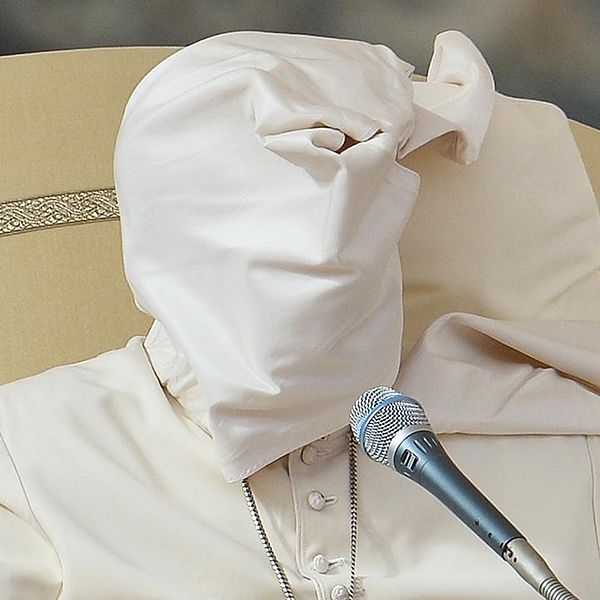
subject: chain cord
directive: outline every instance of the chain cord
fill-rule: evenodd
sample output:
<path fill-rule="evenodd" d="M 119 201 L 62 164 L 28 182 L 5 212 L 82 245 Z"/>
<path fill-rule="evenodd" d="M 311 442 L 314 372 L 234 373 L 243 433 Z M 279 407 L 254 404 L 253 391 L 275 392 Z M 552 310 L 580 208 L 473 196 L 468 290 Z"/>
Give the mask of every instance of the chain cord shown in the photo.
<path fill-rule="evenodd" d="M 296 600 L 291 588 L 288 579 L 273 550 L 259 515 L 251 488 L 247 478 L 242 481 L 242 486 L 245 498 L 250 511 L 251 517 L 259 536 L 260 541 L 282 590 L 286 600 Z"/>
<path fill-rule="evenodd" d="M 357 501 L 358 497 L 357 488 L 358 473 L 357 464 L 357 446 L 353 435 L 349 431 L 348 436 L 349 474 L 350 524 L 350 555 L 351 559 L 350 570 L 350 583 L 348 591 L 348 600 L 354 600 L 355 587 L 357 537 Z M 260 517 L 248 478 L 242 480 L 242 487 L 252 520 L 259 537 L 262 546 L 265 552 L 286 600 L 296 600 L 282 565 L 279 562 L 273 550 Z"/>
<path fill-rule="evenodd" d="M 351 560 L 350 569 L 350 583 L 348 596 L 349 600 L 354 600 L 356 581 L 357 532 L 358 528 L 358 472 L 357 449 L 357 443 L 351 431 L 348 434 L 349 472 L 349 489 L 350 511 L 350 555 Z"/>

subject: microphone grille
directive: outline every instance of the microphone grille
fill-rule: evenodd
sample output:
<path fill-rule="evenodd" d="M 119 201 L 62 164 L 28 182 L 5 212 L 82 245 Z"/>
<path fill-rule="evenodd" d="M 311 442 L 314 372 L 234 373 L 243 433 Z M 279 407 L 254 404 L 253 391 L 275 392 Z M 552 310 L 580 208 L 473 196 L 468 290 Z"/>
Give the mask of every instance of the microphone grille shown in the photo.
<path fill-rule="evenodd" d="M 378 386 L 368 390 L 359 397 L 353 406 L 350 417 L 350 425 L 355 438 L 369 457 L 376 461 L 388 466 L 388 451 L 392 440 L 399 431 L 410 426 L 419 425 L 430 428 L 430 424 L 420 403 L 410 397 L 402 395 L 394 389 L 386 386 Z"/>

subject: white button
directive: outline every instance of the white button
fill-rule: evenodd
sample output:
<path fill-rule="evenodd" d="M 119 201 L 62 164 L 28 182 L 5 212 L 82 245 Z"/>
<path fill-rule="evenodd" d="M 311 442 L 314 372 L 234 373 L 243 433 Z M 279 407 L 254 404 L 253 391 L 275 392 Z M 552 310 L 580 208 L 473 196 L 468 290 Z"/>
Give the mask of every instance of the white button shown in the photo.
<path fill-rule="evenodd" d="M 331 592 L 331 600 L 347 600 L 349 596 L 348 590 L 345 586 L 341 585 L 336 585 Z"/>
<path fill-rule="evenodd" d="M 313 465 L 317 458 L 317 450 L 313 446 L 309 445 L 303 448 L 301 452 L 301 459 L 304 464 L 309 465 Z"/>
<path fill-rule="evenodd" d="M 314 570 L 321 574 L 325 574 L 329 569 L 329 561 L 323 554 L 319 554 L 314 557 L 313 562 L 313 566 Z"/>
<path fill-rule="evenodd" d="M 308 502 L 311 508 L 318 511 L 322 510 L 326 504 L 325 498 L 323 494 L 317 491 L 312 491 L 308 496 Z"/>
<path fill-rule="evenodd" d="M 311 491 L 308 496 L 308 503 L 311 508 L 318 511 L 322 510 L 326 505 L 333 504 L 337 503 L 337 496 L 331 496 L 325 497 L 321 492 L 317 491 Z"/>

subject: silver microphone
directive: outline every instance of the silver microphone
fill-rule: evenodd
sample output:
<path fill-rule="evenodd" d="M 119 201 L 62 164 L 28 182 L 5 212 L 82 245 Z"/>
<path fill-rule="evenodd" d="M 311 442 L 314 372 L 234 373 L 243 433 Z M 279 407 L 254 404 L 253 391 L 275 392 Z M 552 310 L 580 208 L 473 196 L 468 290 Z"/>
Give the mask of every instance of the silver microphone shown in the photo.
<path fill-rule="evenodd" d="M 354 404 L 350 417 L 351 430 L 359 445 L 370 458 L 389 467 L 419 484 L 430 492 L 448 508 L 541 595 L 548 600 L 578 600 L 561 584 L 545 562 L 525 538 L 456 466 L 447 454 L 433 431 L 423 408 L 415 399 L 403 395 L 392 388 L 381 386 L 365 391 Z"/>

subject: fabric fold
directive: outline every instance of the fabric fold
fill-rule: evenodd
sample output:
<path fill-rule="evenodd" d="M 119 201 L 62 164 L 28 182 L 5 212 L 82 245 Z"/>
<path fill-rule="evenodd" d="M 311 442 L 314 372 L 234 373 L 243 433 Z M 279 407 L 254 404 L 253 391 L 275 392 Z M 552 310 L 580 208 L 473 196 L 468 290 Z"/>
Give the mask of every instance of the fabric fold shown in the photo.
<path fill-rule="evenodd" d="M 254 32 L 237 32 L 208 38 L 175 54 L 145 76 L 128 103 L 115 150 L 115 179 L 121 203 L 125 270 L 139 307 L 157 319 L 144 345 L 160 381 L 212 440 L 218 462 L 227 482 L 241 480 L 289 452 L 346 426 L 352 402 L 368 387 L 395 384 L 424 403 L 437 430 L 467 433 L 595 433 L 598 419 L 593 322 L 599 311 L 587 301 L 600 280 L 595 277 L 600 252 L 597 210 L 565 124 L 544 103 L 525 103 L 496 94 L 489 68 L 471 41 L 457 31 L 438 35 L 426 84 L 411 83 L 412 68 L 384 46 L 346 40 Z M 555 220 L 573 225 L 579 241 L 573 252 L 554 242 Z M 408 361 L 400 355 L 438 317 Z M 422 179 L 425 205 L 412 211 Z M 548 390 L 560 390 L 569 400 L 568 407 Z M 568 318 L 592 321 L 588 324 L 564 324 Z M 462 165 L 479 158 L 477 169 Z M 540 215 L 546 201 L 555 208 Z"/>
<path fill-rule="evenodd" d="M 217 455 L 227 481 L 239 480 L 302 445 L 345 426 L 353 399 L 366 387 L 395 379 L 399 365 L 403 321 L 401 275 L 397 244 L 416 199 L 420 176 L 395 161 L 397 149 L 414 130 L 412 66 L 399 59 L 388 47 L 350 40 L 257 32 L 233 32 L 204 40 L 170 56 L 139 83 L 126 107 L 115 150 L 115 181 L 120 200 L 125 271 L 139 308 L 158 319 L 172 345 L 185 357 L 197 381 L 193 403 L 194 420 L 213 437 Z M 364 347 L 379 348 L 380 359 L 366 364 L 363 359 Z"/>
<path fill-rule="evenodd" d="M 435 430 L 442 433 L 501 434 L 600 434 L 600 323 L 580 321 L 519 321 L 497 320 L 464 313 L 451 313 L 440 318 L 430 326 L 405 362 L 393 387 L 422 401 Z"/>
<path fill-rule="evenodd" d="M 469 164 L 477 160 L 489 126 L 495 99 L 495 82 L 489 66 L 473 42 L 459 31 L 446 31 L 437 35 L 434 41 L 434 49 L 425 82 L 413 81 L 414 99 L 417 118 L 415 133 L 399 151 L 400 159 L 431 140 L 446 134 L 438 149 L 443 155 L 461 164 Z"/>

